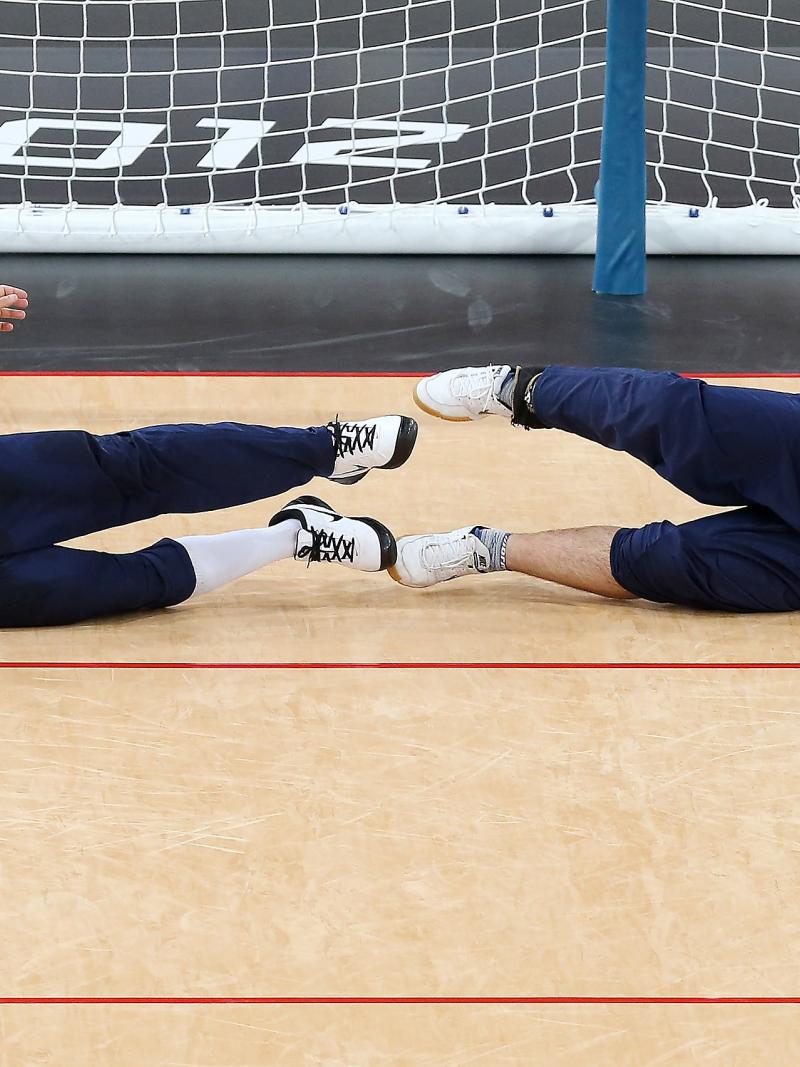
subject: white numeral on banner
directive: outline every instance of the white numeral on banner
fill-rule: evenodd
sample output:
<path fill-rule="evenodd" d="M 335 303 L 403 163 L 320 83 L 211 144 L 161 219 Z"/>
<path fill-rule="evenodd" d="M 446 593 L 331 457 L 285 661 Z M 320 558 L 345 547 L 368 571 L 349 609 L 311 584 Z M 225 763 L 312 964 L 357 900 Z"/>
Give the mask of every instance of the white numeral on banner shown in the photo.
<path fill-rule="evenodd" d="M 244 120 L 225 118 L 203 118 L 196 124 L 200 127 L 227 131 L 213 143 L 209 151 L 197 164 L 201 168 L 236 169 L 259 143 L 262 137 L 268 133 L 275 125 L 275 121 Z"/>
<path fill-rule="evenodd" d="M 0 164 L 70 170 L 99 170 L 120 169 L 133 164 L 166 128 L 163 124 L 144 122 L 114 122 L 87 120 L 66 120 L 47 118 L 32 118 L 25 120 L 11 120 L 0 126 Z M 31 138 L 42 129 L 78 131 L 96 131 L 117 133 L 117 137 L 95 158 L 74 157 L 75 145 L 62 146 L 69 156 L 36 155 L 36 146 L 30 146 Z"/>
<path fill-rule="evenodd" d="M 338 128 L 351 131 L 348 139 L 309 142 L 292 157 L 291 163 L 302 163 L 369 167 L 393 170 L 416 170 L 431 166 L 431 159 L 399 156 L 396 150 L 410 146 L 458 141 L 469 128 L 467 124 L 419 122 L 399 120 L 354 119 L 327 119 L 320 125 L 324 128 Z M 356 139 L 355 130 L 369 130 L 386 131 L 386 135 Z M 377 156 L 364 154 L 366 149 L 392 151 L 392 155 Z"/>
<path fill-rule="evenodd" d="M 13 120 L 0 124 L 0 165 L 81 171 L 120 170 L 135 163 L 166 129 L 164 124 L 138 121 L 117 122 L 44 118 L 32 118 L 25 120 Z M 367 119 L 326 119 L 321 128 L 346 130 L 347 138 L 308 142 L 291 158 L 290 163 L 379 168 L 391 171 L 421 170 L 431 166 L 431 158 L 399 156 L 397 150 L 411 146 L 440 144 L 459 140 L 470 127 L 466 124 Z M 197 165 L 201 169 L 236 170 L 276 123 L 267 121 L 209 117 L 198 120 L 198 127 L 224 132 L 216 138 Z M 43 155 L 30 140 L 41 130 L 95 131 L 118 134 L 95 158 L 76 156 L 77 144 L 57 146 L 65 155 Z M 380 135 L 355 138 L 358 130 L 378 131 Z M 367 150 L 380 150 L 383 155 L 368 155 Z"/>

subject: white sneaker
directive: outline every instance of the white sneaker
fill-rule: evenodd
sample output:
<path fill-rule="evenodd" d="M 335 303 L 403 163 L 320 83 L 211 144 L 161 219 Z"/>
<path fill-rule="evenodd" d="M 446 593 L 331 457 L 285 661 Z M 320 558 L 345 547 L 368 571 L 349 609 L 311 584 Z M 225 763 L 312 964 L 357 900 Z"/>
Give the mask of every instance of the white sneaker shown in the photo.
<path fill-rule="evenodd" d="M 395 469 L 404 464 L 411 454 L 416 442 L 418 427 L 415 420 L 407 416 L 390 415 L 356 422 L 343 422 L 337 418 L 326 425 L 333 437 L 336 458 L 333 471 L 329 479 L 345 484 L 352 484 L 361 480 L 372 468 Z"/>
<path fill-rule="evenodd" d="M 292 518 L 301 524 L 294 558 L 309 563 L 314 562 L 337 563 L 350 568 L 370 572 L 382 571 L 395 562 L 397 552 L 395 539 L 387 527 L 373 518 L 365 517 L 352 518 L 340 515 L 321 499 L 311 496 L 303 496 L 292 501 L 271 518 L 270 527 Z"/>
<path fill-rule="evenodd" d="M 490 555 L 488 549 L 473 532 L 474 526 L 445 533 L 403 537 L 397 541 L 397 559 L 395 564 L 389 567 L 389 575 L 400 584 L 416 588 L 422 588 L 470 574 L 486 573 L 490 567 Z"/>
<path fill-rule="evenodd" d="M 414 387 L 414 402 L 430 415 L 449 421 L 473 421 L 492 414 L 511 418 L 512 411 L 498 399 L 498 395 L 501 385 L 511 371 L 511 367 L 506 365 L 491 365 L 484 367 L 466 367 L 440 373 L 422 380 Z"/>

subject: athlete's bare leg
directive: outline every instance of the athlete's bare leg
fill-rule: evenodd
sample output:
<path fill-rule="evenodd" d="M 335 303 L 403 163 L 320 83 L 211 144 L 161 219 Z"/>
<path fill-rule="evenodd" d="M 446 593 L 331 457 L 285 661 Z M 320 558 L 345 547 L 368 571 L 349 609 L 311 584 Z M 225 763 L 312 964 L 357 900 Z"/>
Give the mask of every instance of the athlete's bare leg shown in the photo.
<path fill-rule="evenodd" d="M 467 575 L 501 571 L 512 571 L 615 599 L 634 599 L 636 595 L 623 588 L 613 577 L 611 565 L 611 547 L 618 528 L 609 526 L 594 526 L 582 528 L 511 534 L 484 527 L 465 528 L 447 533 L 405 537 L 399 540 L 397 562 L 389 570 L 390 576 L 401 584 L 416 588 L 422 588 Z"/>
<path fill-rule="evenodd" d="M 432 416 L 461 423 L 496 415 L 527 429 L 558 429 L 630 454 L 697 501 L 730 509 L 680 524 L 662 520 L 636 528 L 559 531 L 522 537 L 482 526 L 401 539 L 392 576 L 404 584 L 420 588 L 463 575 L 515 569 L 615 598 L 628 596 L 697 608 L 742 612 L 800 611 L 800 395 L 769 390 L 716 386 L 674 374 L 619 368 L 489 366 L 458 368 L 423 379 L 415 388 L 415 402 Z"/>
<path fill-rule="evenodd" d="M 582 528 L 555 530 L 536 533 L 510 534 L 506 550 L 506 570 L 528 575 L 614 599 L 633 599 L 634 595 L 622 587 L 613 577 L 610 564 L 610 548 L 618 528 L 606 526 L 594 526 Z"/>

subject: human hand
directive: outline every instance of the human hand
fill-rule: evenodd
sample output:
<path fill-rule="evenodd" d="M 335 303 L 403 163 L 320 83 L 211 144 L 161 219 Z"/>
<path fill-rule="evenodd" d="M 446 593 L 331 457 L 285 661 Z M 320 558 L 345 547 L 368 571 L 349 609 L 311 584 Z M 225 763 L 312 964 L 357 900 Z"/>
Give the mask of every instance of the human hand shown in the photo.
<path fill-rule="evenodd" d="M 10 320 L 22 320 L 26 318 L 26 309 L 28 305 L 27 293 L 23 290 L 12 286 L 0 284 L 0 332 L 11 332 L 14 328 L 14 324 Z"/>

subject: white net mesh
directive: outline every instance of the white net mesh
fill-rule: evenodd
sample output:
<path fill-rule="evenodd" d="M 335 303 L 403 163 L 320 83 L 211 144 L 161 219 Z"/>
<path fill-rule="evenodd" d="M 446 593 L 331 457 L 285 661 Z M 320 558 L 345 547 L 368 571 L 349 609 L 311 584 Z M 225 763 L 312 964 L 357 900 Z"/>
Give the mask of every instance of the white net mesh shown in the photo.
<path fill-rule="evenodd" d="M 231 229 L 229 209 L 238 206 L 243 235 L 289 223 L 292 235 L 273 247 L 327 247 L 320 234 L 368 217 L 375 234 L 415 207 L 437 225 L 457 213 L 512 222 L 486 250 L 537 250 L 538 230 L 522 237 L 520 225 L 543 216 L 535 205 L 592 205 L 599 170 L 605 47 L 605 4 L 599 0 L 3 0 L 0 24 L 0 206 L 0 232 L 7 234 L 209 235 Z M 653 203 L 744 208 L 768 200 L 773 209 L 794 209 L 800 196 L 800 14 L 796 0 L 651 0 L 650 68 L 648 85 L 649 197 Z M 580 227 L 572 239 L 558 238 L 552 250 L 589 250 L 590 242 Z M 452 247 L 484 251 L 462 223 Z M 304 236 L 316 224 L 318 238 Z"/>
<path fill-rule="evenodd" d="M 721 206 L 739 207 L 767 200 L 776 209 L 796 206 L 800 192 L 800 4 L 795 0 L 651 0 L 648 95 L 651 174 L 649 193 L 652 200 L 702 205 L 718 200 Z"/>

